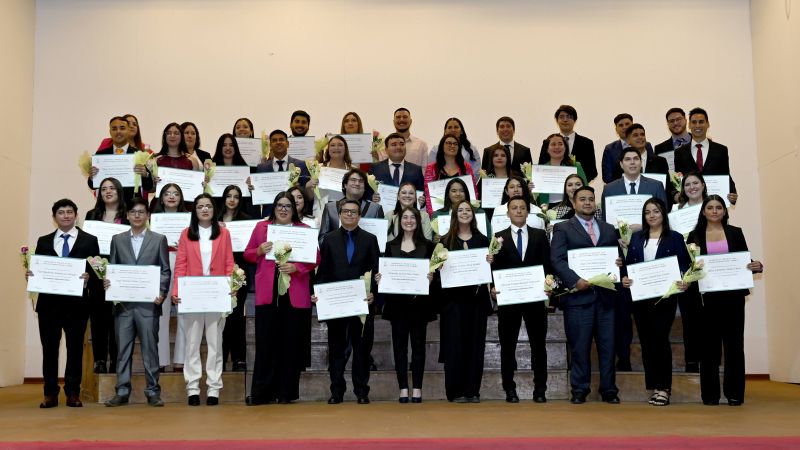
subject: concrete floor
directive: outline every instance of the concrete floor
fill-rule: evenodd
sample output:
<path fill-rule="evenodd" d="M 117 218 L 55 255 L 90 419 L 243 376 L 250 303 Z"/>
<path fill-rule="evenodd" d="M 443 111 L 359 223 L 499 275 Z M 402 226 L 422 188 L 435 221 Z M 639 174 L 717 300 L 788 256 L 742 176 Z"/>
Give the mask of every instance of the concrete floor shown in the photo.
<path fill-rule="evenodd" d="M 374 402 L 370 405 L 358 405 L 352 402 L 334 406 L 320 402 L 250 407 L 235 402 L 213 407 L 170 404 L 163 408 L 151 408 L 144 405 L 132 405 L 111 410 L 98 404 L 88 404 L 82 409 L 66 408 L 62 395 L 60 407 L 40 411 L 41 385 L 23 385 L 0 389 L 0 441 L 51 440 L 81 440 L 260 439 L 357 438 L 489 437 L 598 436 L 652 436 L 656 435 L 707 436 L 800 436 L 800 386 L 752 379 L 747 386 L 746 404 L 741 407 L 711 407 L 696 403 L 676 404 L 663 408 L 653 407 L 641 402 L 624 402 L 616 406 L 592 402 L 582 405 L 572 405 L 562 400 L 540 405 L 527 401 L 514 405 L 499 401 L 461 405 L 438 401 L 404 405 L 393 402 Z"/>

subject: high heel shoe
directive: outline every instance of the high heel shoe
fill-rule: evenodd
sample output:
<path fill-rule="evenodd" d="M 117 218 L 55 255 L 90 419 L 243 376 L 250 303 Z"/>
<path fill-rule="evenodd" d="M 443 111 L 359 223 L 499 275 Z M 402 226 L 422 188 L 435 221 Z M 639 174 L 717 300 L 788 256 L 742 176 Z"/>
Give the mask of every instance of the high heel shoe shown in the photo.
<path fill-rule="evenodd" d="M 422 403 L 422 397 L 412 397 L 411 400 L 412 403 Z"/>
<path fill-rule="evenodd" d="M 403 396 L 405 397 L 399 397 L 399 403 L 404 404 L 410 403 L 409 402 L 409 397 L 407 396 Z"/>

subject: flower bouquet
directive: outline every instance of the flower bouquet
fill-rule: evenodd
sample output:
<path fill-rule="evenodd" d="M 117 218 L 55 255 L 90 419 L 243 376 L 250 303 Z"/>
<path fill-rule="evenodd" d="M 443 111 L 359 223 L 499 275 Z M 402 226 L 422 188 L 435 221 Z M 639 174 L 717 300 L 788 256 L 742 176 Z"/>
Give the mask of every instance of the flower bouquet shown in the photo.
<path fill-rule="evenodd" d="M 89 177 L 91 173 L 92 161 L 91 157 L 87 151 L 84 151 L 79 157 L 78 161 L 78 165 L 80 169 L 83 176 L 85 177 Z"/>
<path fill-rule="evenodd" d="M 320 163 L 314 159 L 309 159 L 305 161 L 310 177 L 311 181 L 318 181 L 319 179 L 321 167 Z M 321 194 L 317 185 L 314 190 L 315 195 L 318 200 L 321 200 Z"/>
<path fill-rule="evenodd" d="M 30 270 L 30 261 L 31 255 L 35 253 L 35 249 L 27 246 L 21 246 L 20 251 L 20 256 L 23 267 L 26 273 Z M 38 294 L 34 292 L 29 292 L 28 295 L 31 300 L 33 308 L 35 312 L 35 305 Z"/>
<path fill-rule="evenodd" d="M 291 255 L 292 249 L 291 245 L 286 242 L 276 242 L 273 247 L 275 260 L 278 265 L 281 265 L 287 263 Z M 289 285 L 290 287 L 291 278 L 289 274 L 281 273 L 278 278 L 278 295 L 285 295 L 288 291 Z"/>
<path fill-rule="evenodd" d="M 97 256 L 92 257 L 88 257 L 87 261 L 92 269 L 99 279 L 104 280 L 106 275 L 107 269 L 109 263 L 107 259 L 103 257 Z"/>
<path fill-rule="evenodd" d="M 328 134 L 324 136 L 315 140 L 315 158 L 318 162 L 323 160 L 323 153 L 329 142 Z"/>
<path fill-rule="evenodd" d="M 479 179 L 490 178 L 494 178 L 494 175 L 488 174 L 487 173 L 484 169 L 480 169 L 479 172 Z"/>
<path fill-rule="evenodd" d="M 379 183 L 376 178 L 373 174 L 368 174 L 367 177 L 367 182 L 369 186 L 372 190 L 373 192 L 377 192 Z"/>
<path fill-rule="evenodd" d="M 204 192 L 209 194 L 213 194 L 213 190 L 210 183 L 215 173 L 216 169 L 216 163 L 210 159 L 206 159 L 203 164 L 203 168 L 205 179 L 205 183 Z"/>
<path fill-rule="evenodd" d="M 442 266 L 447 260 L 449 256 L 449 250 L 445 249 L 443 243 L 438 243 L 434 249 L 430 261 L 429 269 L 429 273 L 432 273 L 436 270 L 442 267 Z"/>
<path fill-rule="evenodd" d="M 503 238 L 496 235 L 492 235 L 491 241 L 490 241 L 488 249 L 488 255 L 494 255 L 498 254 L 502 247 L 503 242 Z"/>
<path fill-rule="evenodd" d="M 620 235 L 621 240 L 625 244 L 623 247 L 623 253 L 625 257 L 627 256 L 628 248 L 633 232 L 629 224 L 624 219 L 620 218 L 617 221 L 617 225 Z"/>
<path fill-rule="evenodd" d="M 152 155 L 153 154 L 146 151 L 138 151 L 134 153 L 134 166 L 141 165 L 146 166 L 147 162 L 151 159 Z M 134 192 L 137 193 L 139 192 L 141 184 L 141 175 L 137 173 L 134 176 Z"/>
<path fill-rule="evenodd" d="M 677 192 L 681 192 L 682 186 L 682 182 L 683 174 L 680 172 L 670 172 L 670 181 Z"/>
<path fill-rule="evenodd" d="M 301 169 L 299 167 L 295 167 L 294 164 L 289 164 L 287 172 L 288 172 L 288 188 L 294 187 L 298 184 L 301 173 Z"/>
<path fill-rule="evenodd" d="M 262 157 L 263 161 L 265 161 L 269 159 L 270 154 L 270 150 L 269 139 L 267 134 L 265 130 L 262 130 L 261 137 Z"/>
<path fill-rule="evenodd" d="M 697 258 L 700 254 L 700 247 L 693 243 L 687 245 L 687 250 L 689 254 L 691 262 L 688 270 L 684 274 L 681 281 L 685 283 L 689 283 L 697 281 L 705 277 L 707 274 L 704 269 L 704 260 L 697 260 Z M 677 285 L 677 281 L 670 286 L 670 287 L 666 293 L 659 300 L 668 298 L 669 297 L 680 292 Z"/>
<path fill-rule="evenodd" d="M 238 301 L 236 293 L 240 289 L 246 285 L 245 271 L 236 264 L 234 264 L 233 270 L 229 281 L 231 292 L 231 310 L 235 309 Z"/>
<path fill-rule="evenodd" d="M 536 212 L 536 216 L 543 219 L 546 228 L 552 220 L 556 220 L 557 215 L 555 210 L 549 209 L 549 205 L 545 204 L 540 205 L 541 212 L 537 213 Z"/>
<path fill-rule="evenodd" d="M 382 153 L 385 152 L 385 146 L 384 139 L 377 130 L 373 130 L 372 135 L 372 149 L 371 153 L 373 162 L 378 162 Z"/>
<path fill-rule="evenodd" d="M 368 297 L 371 291 L 372 272 L 368 271 L 361 277 L 365 284 L 365 292 Z M 362 315 L 364 314 L 358 316 L 362 324 L 362 336 L 363 336 L 366 319 L 366 315 Z"/>
<path fill-rule="evenodd" d="M 158 171 L 157 158 L 155 155 L 146 161 L 145 165 L 147 169 L 150 173 L 153 178 L 157 178 L 158 176 Z"/>

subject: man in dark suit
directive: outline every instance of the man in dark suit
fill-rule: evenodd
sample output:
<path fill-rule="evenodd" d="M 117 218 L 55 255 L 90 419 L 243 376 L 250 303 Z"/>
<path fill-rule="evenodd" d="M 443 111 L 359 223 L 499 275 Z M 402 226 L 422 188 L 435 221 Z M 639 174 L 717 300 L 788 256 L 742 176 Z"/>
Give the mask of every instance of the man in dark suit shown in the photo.
<path fill-rule="evenodd" d="M 301 170 L 298 186 L 306 188 L 306 198 L 314 198 L 314 183 L 309 183 L 310 176 L 308 170 L 304 161 L 292 157 L 288 155 L 288 150 L 289 146 L 287 134 L 283 131 L 278 129 L 271 132 L 269 136 L 270 146 L 270 155 L 269 159 L 265 160 L 257 166 L 256 171 L 258 173 L 283 172 L 289 170 L 289 165 L 293 165 Z M 266 218 L 272 212 L 272 205 L 263 205 L 261 215 Z"/>
<path fill-rule="evenodd" d="M 603 181 L 607 184 L 621 177 L 622 173 L 619 163 L 619 157 L 623 149 L 630 146 L 627 139 L 627 130 L 633 123 L 633 119 L 631 115 L 627 113 L 620 113 L 614 119 L 615 131 L 620 138 L 606 145 L 603 153 L 602 162 L 602 173 Z M 648 155 L 653 155 L 653 148 L 649 142 L 644 143 Z"/>
<path fill-rule="evenodd" d="M 114 155 L 133 154 L 140 150 L 128 144 L 128 122 L 124 117 L 116 116 L 109 121 L 109 130 L 112 142 L 111 146 L 96 151 L 95 155 Z M 138 193 L 134 193 L 134 187 L 123 187 L 123 194 L 126 204 L 129 204 L 135 195 L 142 198 L 142 192 L 146 192 L 153 189 L 153 182 L 152 178 L 144 165 L 139 164 L 134 166 L 133 171 L 141 176 L 141 184 Z M 87 182 L 90 189 L 95 189 L 93 178 L 99 172 L 99 168 L 92 166 Z"/>
<path fill-rule="evenodd" d="M 410 182 L 414 184 L 417 191 L 424 191 L 424 179 L 421 167 L 405 160 L 406 149 L 405 148 L 405 139 L 398 133 L 392 133 L 385 138 L 384 142 L 388 159 L 376 163 L 371 166 L 368 173 L 374 175 L 377 181 L 381 183 L 396 186 L 406 182 Z"/>
<path fill-rule="evenodd" d="M 83 407 L 80 397 L 84 337 L 89 314 L 90 289 L 103 289 L 87 262 L 85 273 L 81 276 L 84 280 L 84 288 L 82 296 L 78 297 L 52 294 L 39 294 L 36 306 L 40 339 L 42 347 L 42 370 L 44 382 L 44 399 L 39 408 L 50 408 L 58 406 L 58 396 L 60 389 L 58 382 L 59 353 L 62 331 L 66 340 L 66 365 L 64 377 L 64 391 L 67 398 L 66 405 L 70 407 Z M 74 202 L 68 199 L 60 199 L 52 205 L 52 215 L 57 227 L 55 232 L 39 237 L 37 244 L 35 254 L 58 257 L 67 257 L 81 259 L 99 255 L 99 248 L 97 238 L 75 227 L 78 209 Z M 37 275 L 28 271 L 25 278 Z"/>
<path fill-rule="evenodd" d="M 339 203 L 339 219 L 341 227 L 331 232 L 320 246 L 321 262 L 317 272 L 317 284 L 358 279 L 369 271 L 374 275 L 378 273 L 378 265 L 379 251 L 377 237 L 357 227 L 361 210 L 359 201 L 346 198 Z M 344 373 L 347 360 L 346 353 L 348 337 L 352 345 L 353 362 L 352 367 L 352 376 L 353 388 L 359 404 L 369 404 L 369 359 L 374 331 L 374 316 L 371 312 L 363 325 L 358 316 L 327 320 L 328 334 L 329 368 L 331 382 L 329 404 L 337 404 L 342 402 L 346 387 Z M 367 300 L 372 303 L 373 293 L 378 291 L 373 277 L 371 281 L 372 288 Z"/>
<path fill-rule="evenodd" d="M 735 184 L 730 172 L 728 150 L 726 146 L 712 141 L 706 136 L 710 124 L 706 110 L 700 108 L 694 108 L 689 113 L 689 129 L 692 136 L 691 142 L 684 145 L 675 151 L 675 170 L 684 174 L 691 172 L 699 172 L 704 175 L 728 175 L 730 180 L 728 199 L 732 204 L 736 203 L 738 197 Z"/>
<path fill-rule="evenodd" d="M 654 154 L 647 141 L 644 127 L 640 124 L 636 123 L 627 128 L 626 135 L 627 143 L 638 151 L 642 162 L 642 171 L 647 177 L 663 181 L 663 185 L 665 192 L 665 197 L 668 201 L 673 198 L 673 193 L 676 191 L 670 180 L 670 172 L 668 162 L 664 157 Z M 617 164 L 621 176 L 622 170 L 621 166 Z"/>
<path fill-rule="evenodd" d="M 668 110 L 666 114 L 667 125 L 671 135 L 668 139 L 656 145 L 654 153 L 658 155 L 676 150 L 686 143 L 690 142 L 691 137 L 687 129 L 686 115 L 683 109 L 678 107 L 673 107 Z"/>
<path fill-rule="evenodd" d="M 310 115 L 305 111 L 301 110 L 297 110 L 292 113 L 290 120 L 290 128 L 293 137 L 301 137 L 305 136 L 308 132 L 310 125 Z"/>
<path fill-rule="evenodd" d="M 532 158 L 530 148 L 514 141 L 515 127 L 515 123 L 513 119 L 504 115 L 496 121 L 496 130 L 499 140 L 498 142 L 484 149 L 482 160 L 482 166 L 483 170 L 489 170 L 492 163 L 492 154 L 495 149 L 505 147 L 511 155 L 511 169 L 517 172 L 521 172 L 521 165 L 526 162 L 532 163 Z"/>
<path fill-rule="evenodd" d="M 595 205 L 594 189 L 589 186 L 582 186 L 573 193 L 576 215 L 567 221 L 556 224 L 553 231 L 551 246 L 551 263 L 555 272 L 565 287 L 577 290 L 562 297 L 560 304 L 564 312 L 565 329 L 571 358 L 570 378 L 572 404 L 583 404 L 590 391 L 591 371 L 590 350 L 593 336 L 597 347 L 600 376 L 599 390 L 603 401 L 614 404 L 619 403 L 618 389 L 615 383 L 614 354 L 614 310 L 618 295 L 615 291 L 593 286 L 568 266 L 568 250 L 608 246 L 618 247 L 618 234 L 613 226 L 594 219 Z"/>
<path fill-rule="evenodd" d="M 578 118 L 575 108 L 569 105 L 562 105 L 555 111 L 555 118 L 561 135 L 565 137 L 565 141 L 567 145 L 567 156 L 573 155 L 577 161 L 581 163 L 588 182 L 590 182 L 598 175 L 593 140 L 577 134 L 574 130 L 574 125 Z M 547 151 L 548 142 L 545 138 L 541 147 L 538 164 L 546 164 L 550 158 Z"/>
<path fill-rule="evenodd" d="M 639 151 L 633 147 L 629 147 L 621 153 L 619 164 L 623 171 L 622 177 L 606 185 L 603 191 L 602 198 L 602 214 L 603 220 L 606 220 L 606 198 L 613 196 L 628 195 L 650 195 L 659 199 L 667 205 L 666 197 L 664 188 L 661 183 L 655 180 L 642 176 L 642 160 Z"/>
<path fill-rule="evenodd" d="M 131 373 L 134 342 L 137 335 L 140 341 L 142 357 L 147 385 L 145 389 L 148 405 L 158 407 L 165 406 L 160 396 L 158 346 L 159 320 L 162 310 L 161 306 L 168 294 L 171 274 L 167 240 L 165 236 L 148 230 L 149 210 L 146 200 L 135 197 L 127 213 L 128 222 L 132 225 L 129 231 L 112 236 L 109 264 L 118 264 L 152 266 L 160 266 L 160 294 L 151 303 L 137 302 L 120 302 L 114 305 L 115 325 L 115 335 L 118 348 L 118 358 L 116 366 L 117 380 L 116 395 L 104 403 L 109 407 L 121 406 L 128 403 L 131 390 Z M 106 279 L 103 284 L 107 290 L 113 280 Z"/>
<path fill-rule="evenodd" d="M 367 176 L 359 169 L 350 169 L 343 177 L 342 184 L 342 191 L 344 195 L 344 199 L 348 199 L 357 202 L 360 206 L 360 217 L 371 218 L 384 218 L 383 210 L 380 204 L 366 200 L 365 192 L 367 183 Z M 331 201 L 326 204 L 324 208 L 321 220 L 319 234 L 320 242 L 323 241 L 328 233 L 338 229 L 340 225 L 339 216 L 340 218 L 339 209 L 342 200 L 337 201 Z"/>
<path fill-rule="evenodd" d="M 501 348 L 501 372 L 503 389 L 506 393 L 506 401 L 510 403 L 519 403 L 514 380 L 514 372 L 517 368 L 516 351 L 521 322 L 524 318 L 531 351 L 531 364 L 534 379 L 533 402 L 543 403 L 547 401 L 545 393 L 547 388 L 547 358 L 546 345 L 547 323 L 547 310 L 544 302 L 532 302 L 498 306 L 498 331 Z M 500 252 L 493 257 L 492 268 L 498 270 L 542 265 L 545 273 L 550 273 L 550 247 L 545 231 L 527 226 L 526 222 L 529 212 L 529 204 L 522 196 L 509 199 L 507 215 L 511 221 L 510 227 L 497 233 L 497 237 L 503 240 Z M 494 287 L 491 294 L 496 297 Z"/>

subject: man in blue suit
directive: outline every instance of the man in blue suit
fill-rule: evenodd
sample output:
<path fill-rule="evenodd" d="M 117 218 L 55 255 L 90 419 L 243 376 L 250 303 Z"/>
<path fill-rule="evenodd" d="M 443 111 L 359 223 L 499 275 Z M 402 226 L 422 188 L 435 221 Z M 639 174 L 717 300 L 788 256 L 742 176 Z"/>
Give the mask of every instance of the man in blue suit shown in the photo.
<path fill-rule="evenodd" d="M 283 131 L 278 129 L 271 132 L 269 136 L 270 148 L 270 157 L 257 166 L 256 173 L 273 172 L 280 172 L 287 171 L 290 165 L 300 168 L 301 172 L 298 185 L 306 188 L 306 198 L 313 198 L 314 194 L 313 189 L 315 183 L 309 183 L 310 175 L 304 161 L 292 157 L 288 155 L 289 142 L 287 134 Z M 262 217 L 267 217 L 271 213 L 272 205 L 264 205 L 262 209 Z"/>
<path fill-rule="evenodd" d="M 650 195 L 659 199 L 667 205 L 665 190 L 661 183 L 653 179 L 641 176 L 642 168 L 642 160 L 639 151 L 635 148 L 629 147 L 624 149 L 620 157 L 619 164 L 623 171 L 622 177 L 606 185 L 603 191 L 602 198 L 602 214 L 603 220 L 606 220 L 606 199 L 611 196 L 630 195 Z"/>
<path fill-rule="evenodd" d="M 565 329 L 571 357 L 570 375 L 571 401 L 574 405 L 584 403 L 590 391 L 591 371 L 590 350 L 593 336 L 597 347 L 600 375 L 599 390 L 603 401 L 613 404 L 619 404 L 618 389 L 615 383 L 614 352 L 614 314 L 617 292 L 593 286 L 569 267 L 568 250 L 598 247 L 618 247 L 618 234 L 612 225 L 594 219 L 595 207 L 594 188 L 584 185 L 574 192 L 575 216 L 568 220 L 555 225 L 551 245 L 551 265 L 565 287 L 577 291 L 563 296 L 560 305 L 564 312 Z M 621 258 L 616 263 L 621 265 Z"/>
<path fill-rule="evenodd" d="M 621 177 L 622 172 L 618 163 L 622 150 L 630 146 L 627 139 L 627 130 L 633 123 L 633 119 L 631 115 L 627 113 L 621 113 L 614 117 L 615 130 L 620 139 L 607 144 L 604 149 L 602 159 L 602 175 L 604 183 L 608 184 Z M 645 146 L 648 155 L 653 155 L 654 150 L 649 142 L 646 142 Z"/>
<path fill-rule="evenodd" d="M 415 164 L 405 160 L 406 153 L 405 140 L 399 133 L 392 133 L 384 139 L 386 151 L 388 158 L 372 165 L 367 173 L 374 175 L 377 180 L 381 183 L 396 186 L 406 182 L 410 182 L 414 184 L 417 191 L 424 191 L 424 179 L 421 167 Z"/>

